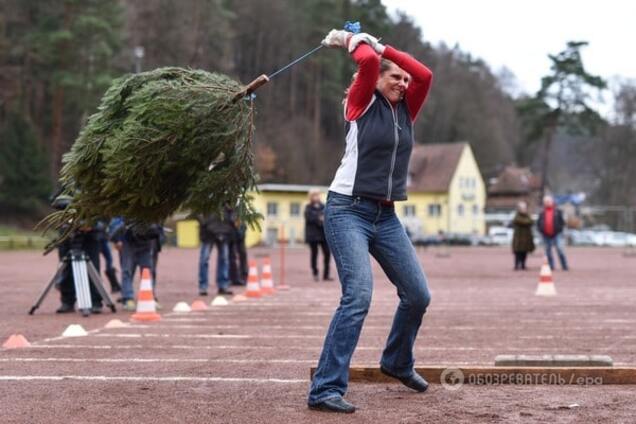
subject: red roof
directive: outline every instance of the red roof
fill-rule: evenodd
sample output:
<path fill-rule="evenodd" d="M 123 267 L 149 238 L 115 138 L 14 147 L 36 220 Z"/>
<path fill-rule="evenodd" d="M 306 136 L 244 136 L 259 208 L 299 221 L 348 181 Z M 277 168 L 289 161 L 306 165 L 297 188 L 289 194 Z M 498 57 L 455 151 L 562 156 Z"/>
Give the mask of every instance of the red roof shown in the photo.
<path fill-rule="evenodd" d="M 533 174 L 529 168 L 523 168 L 512 166 L 507 166 L 491 183 L 488 189 L 489 195 L 527 194 L 540 189 L 540 177 Z"/>
<path fill-rule="evenodd" d="M 468 143 L 445 143 L 443 144 L 427 144 L 414 146 L 409 166 L 409 174 L 411 179 L 409 187 L 409 191 L 433 192 L 446 192 L 449 188 L 463 151 Z"/>

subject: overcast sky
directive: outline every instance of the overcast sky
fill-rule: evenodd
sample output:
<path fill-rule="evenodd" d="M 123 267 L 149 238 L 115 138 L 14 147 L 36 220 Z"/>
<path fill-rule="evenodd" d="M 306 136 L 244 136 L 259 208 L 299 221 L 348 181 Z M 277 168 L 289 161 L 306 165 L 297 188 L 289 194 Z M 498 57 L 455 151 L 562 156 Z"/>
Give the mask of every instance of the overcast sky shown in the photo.
<path fill-rule="evenodd" d="M 458 0 L 382 0 L 390 12 L 399 9 L 410 15 L 421 29 L 424 39 L 436 45 L 441 40 L 451 47 L 458 43 L 462 50 L 484 59 L 496 73 L 503 65 L 514 73 L 522 90 L 533 94 L 539 87 L 541 77 L 549 72 L 550 63 L 547 54 L 554 54 L 564 49 L 567 41 L 587 41 L 591 44 L 582 50 L 584 64 L 588 72 L 597 74 L 609 80 L 615 77 L 636 79 L 636 0 L 606 0 L 602 1 L 574 0 L 540 0 L 524 1 L 486 0 L 482 1 Z"/>

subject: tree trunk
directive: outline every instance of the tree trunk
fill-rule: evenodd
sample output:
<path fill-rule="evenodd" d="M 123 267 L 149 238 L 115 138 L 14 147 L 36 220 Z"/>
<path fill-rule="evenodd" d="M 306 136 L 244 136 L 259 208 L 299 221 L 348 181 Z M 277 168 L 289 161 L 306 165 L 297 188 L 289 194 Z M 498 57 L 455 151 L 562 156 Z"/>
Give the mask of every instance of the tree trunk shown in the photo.
<path fill-rule="evenodd" d="M 313 119 L 313 141 L 316 146 L 320 144 L 321 124 L 321 82 L 320 65 L 316 64 L 315 73 L 314 90 Z"/>
<path fill-rule="evenodd" d="M 52 102 L 52 117 L 51 140 L 51 174 L 53 181 L 57 180 L 60 168 L 60 164 L 62 153 L 63 119 L 64 115 L 64 89 L 61 87 L 57 87 L 53 93 Z"/>
<path fill-rule="evenodd" d="M 546 139 L 544 144 L 544 148 L 542 156 L 542 162 L 541 185 L 539 204 L 543 204 L 541 202 L 546 193 L 546 187 L 550 187 L 547 182 L 548 178 L 549 161 L 551 146 L 555 135 L 560 115 L 560 110 L 556 109 L 551 115 L 546 130 Z"/>
<path fill-rule="evenodd" d="M 552 139 L 554 135 L 554 130 L 551 128 L 549 128 L 545 138 L 545 142 L 543 146 L 543 151 L 541 161 L 543 162 L 541 168 L 541 200 L 546 193 L 546 188 L 549 188 L 548 181 L 548 169 L 550 165 L 550 148 L 552 145 Z"/>
<path fill-rule="evenodd" d="M 296 81 L 297 79 L 295 70 L 292 67 L 290 74 L 290 84 L 289 105 L 289 109 L 290 117 L 293 117 L 295 115 L 296 103 Z"/>
<path fill-rule="evenodd" d="M 199 6 L 199 2 L 195 2 L 192 14 L 194 18 L 194 25 L 193 23 L 194 31 L 194 40 L 188 64 L 193 67 L 200 67 L 199 63 L 200 55 L 200 44 L 202 36 L 201 33 L 201 11 Z M 219 52 L 214 52 L 217 54 L 221 54 L 220 50 Z"/>

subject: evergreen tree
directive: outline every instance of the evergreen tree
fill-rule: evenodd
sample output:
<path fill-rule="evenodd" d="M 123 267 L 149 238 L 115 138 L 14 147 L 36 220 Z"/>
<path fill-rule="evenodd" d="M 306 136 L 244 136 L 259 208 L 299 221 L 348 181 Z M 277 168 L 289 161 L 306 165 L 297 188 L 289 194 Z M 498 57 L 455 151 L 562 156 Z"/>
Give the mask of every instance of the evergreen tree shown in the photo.
<path fill-rule="evenodd" d="M 41 132 L 49 143 L 51 177 L 56 180 L 61 157 L 76 136 L 82 121 L 91 112 L 115 75 L 111 62 L 120 45 L 121 9 L 118 0 L 24 0 L 17 5 L 31 26 L 19 41 L 25 48 L 21 57 L 33 78 L 42 84 L 50 101 L 49 106 L 36 115 L 42 126 Z"/>
<path fill-rule="evenodd" d="M 595 134 L 604 121 L 589 103 L 592 93 L 606 88 L 606 83 L 601 77 L 590 74 L 585 70 L 582 60 L 580 49 L 588 44 L 587 42 L 576 42 L 572 41 L 567 43 L 566 49 L 556 55 L 549 55 L 551 62 L 551 74 L 543 77 L 541 87 L 534 97 L 522 100 L 519 105 L 519 111 L 524 123 L 527 142 L 533 143 L 543 139 L 544 143 L 541 160 L 542 164 L 542 183 L 541 193 L 544 194 L 547 182 L 551 146 L 556 135 L 560 132 L 572 135 L 591 135 Z"/>
<path fill-rule="evenodd" d="M 3 214 L 24 213 L 33 213 L 43 204 L 50 192 L 50 185 L 47 173 L 47 158 L 37 140 L 32 124 L 17 113 L 9 113 L 0 128 L 0 210 Z"/>

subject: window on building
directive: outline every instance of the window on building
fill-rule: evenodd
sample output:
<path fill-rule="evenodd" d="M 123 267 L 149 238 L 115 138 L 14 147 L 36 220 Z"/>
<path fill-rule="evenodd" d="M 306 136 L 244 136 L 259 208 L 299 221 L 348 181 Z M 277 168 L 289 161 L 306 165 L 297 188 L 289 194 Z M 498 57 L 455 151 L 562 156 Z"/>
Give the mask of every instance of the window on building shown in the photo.
<path fill-rule="evenodd" d="M 404 217 L 415 217 L 416 215 L 416 206 L 414 205 L 404 205 L 403 208 L 403 213 Z"/>
<path fill-rule="evenodd" d="M 289 212 L 291 217 L 299 217 L 300 215 L 300 210 L 301 206 L 300 203 L 295 202 L 291 202 L 293 203 L 290 203 L 290 212 Z"/>
<path fill-rule="evenodd" d="M 437 204 L 429 204 L 428 207 L 428 214 L 430 217 L 434 217 L 441 216 L 441 205 L 436 203 Z"/>
<path fill-rule="evenodd" d="M 475 204 L 475 205 L 472 206 L 472 212 L 474 216 L 480 215 L 479 214 L 479 206 Z"/>
<path fill-rule="evenodd" d="M 458 216 L 463 216 L 464 214 L 464 206 L 463 204 L 459 204 L 457 208 L 457 212 Z"/>
<path fill-rule="evenodd" d="M 274 217 L 278 215 L 278 203 L 276 202 L 268 202 L 267 205 L 267 215 L 270 216 L 274 216 Z"/>

